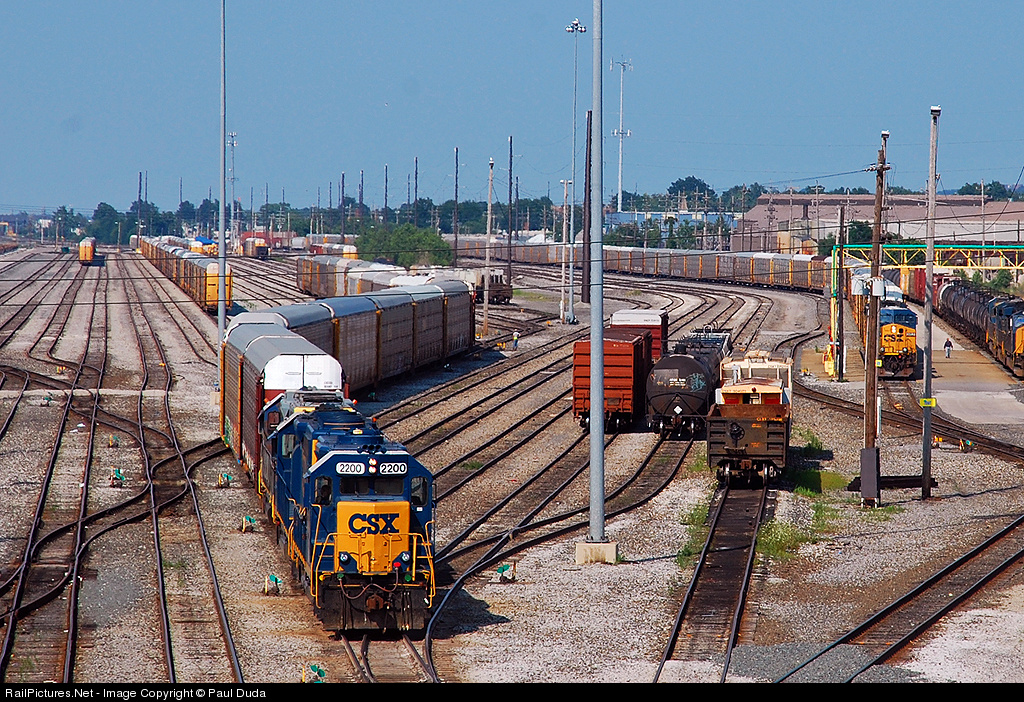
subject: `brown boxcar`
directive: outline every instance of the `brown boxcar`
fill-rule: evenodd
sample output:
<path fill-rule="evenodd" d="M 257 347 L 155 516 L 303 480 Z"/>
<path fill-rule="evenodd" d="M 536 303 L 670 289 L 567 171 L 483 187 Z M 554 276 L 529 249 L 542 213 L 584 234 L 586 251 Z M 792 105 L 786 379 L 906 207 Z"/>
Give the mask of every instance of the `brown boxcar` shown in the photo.
<path fill-rule="evenodd" d="M 604 353 L 604 406 L 606 427 L 620 428 L 631 426 L 637 417 L 644 413 L 646 379 L 651 367 L 651 335 L 649 331 L 605 329 L 603 337 Z M 573 417 L 585 428 L 589 427 L 591 341 L 587 340 L 574 343 L 573 378 Z"/>

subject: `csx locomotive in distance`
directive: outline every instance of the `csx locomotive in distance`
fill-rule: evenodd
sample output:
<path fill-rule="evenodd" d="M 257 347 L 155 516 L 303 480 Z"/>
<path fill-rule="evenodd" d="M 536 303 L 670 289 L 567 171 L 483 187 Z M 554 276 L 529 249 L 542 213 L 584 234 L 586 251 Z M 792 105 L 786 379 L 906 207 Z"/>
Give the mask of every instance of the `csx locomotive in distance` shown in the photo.
<path fill-rule="evenodd" d="M 864 268 L 852 273 L 849 286 L 851 307 L 863 344 L 867 343 L 867 329 L 870 324 L 869 315 L 869 297 L 872 293 L 872 286 L 883 286 L 883 292 L 879 299 L 878 358 L 881 362 L 880 376 L 884 378 L 912 378 L 917 366 L 918 353 L 916 339 L 917 315 L 906 306 L 900 287 L 884 277 L 873 283 Z"/>
<path fill-rule="evenodd" d="M 324 627 L 329 630 L 421 630 L 426 624 L 435 591 L 432 548 L 434 503 L 432 474 L 401 445 L 387 439 L 373 421 L 358 413 L 342 394 L 319 391 L 289 391 L 277 396 L 260 413 L 261 456 L 258 483 L 265 506 L 282 529 L 288 553 Z"/>
<path fill-rule="evenodd" d="M 694 331 L 674 344 L 672 353 L 661 356 L 648 376 L 646 388 L 646 410 L 648 427 L 666 436 L 674 433 L 694 435 L 704 430 L 706 417 L 714 400 L 714 394 L 719 385 L 719 367 L 724 357 L 731 350 L 730 333 L 705 330 Z"/>

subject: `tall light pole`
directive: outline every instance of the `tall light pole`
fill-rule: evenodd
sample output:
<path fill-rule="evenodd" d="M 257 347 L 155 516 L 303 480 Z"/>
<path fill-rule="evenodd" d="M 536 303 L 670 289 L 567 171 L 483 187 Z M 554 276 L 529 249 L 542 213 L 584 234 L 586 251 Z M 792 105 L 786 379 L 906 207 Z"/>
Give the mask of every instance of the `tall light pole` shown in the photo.
<path fill-rule="evenodd" d="M 575 210 L 576 196 L 575 192 L 576 170 L 576 135 L 577 113 L 577 85 L 578 63 L 578 36 L 588 30 L 577 18 L 565 28 L 567 32 L 573 35 L 574 43 L 573 101 L 572 120 L 572 155 L 571 160 L 572 176 L 570 180 L 572 201 L 570 208 L 570 253 L 568 299 L 568 311 L 565 321 L 569 323 L 575 323 L 573 286 L 574 270 L 575 237 L 576 233 L 575 224 Z"/>
<path fill-rule="evenodd" d="M 592 157 L 591 161 L 590 226 L 591 269 L 590 390 L 590 521 L 587 542 L 597 550 L 590 556 L 606 562 L 615 563 L 617 547 L 607 541 L 605 530 L 605 472 L 604 449 L 605 430 L 604 401 L 605 391 L 604 374 L 603 261 L 603 62 L 603 37 L 602 0 L 594 0 L 593 78 Z"/>
<path fill-rule="evenodd" d="M 932 333 L 934 294 L 933 277 L 936 201 L 938 123 L 941 110 L 940 106 L 932 106 L 930 110 L 931 118 L 929 174 L 927 193 L 927 238 L 925 278 L 925 307 L 924 396 L 921 400 L 923 418 L 922 471 L 922 496 L 925 500 L 931 496 L 931 452 L 932 430 L 932 409 L 935 403 L 932 394 L 932 367 L 933 337 Z"/>
<path fill-rule="evenodd" d="M 617 212 L 624 212 L 622 200 L 623 195 L 622 178 L 623 148 L 623 138 L 631 136 L 630 130 L 623 130 L 623 95 L 624 73 L 627 70 L 632 70 L 632 65 L 630 59 L 612 63 L 612 68 L 614 67 L 614 63 L 618 63 L 620 70 L 620 86 L 619 125 L 618 129 L 613 131 L 613 136 L 617 136 L 619 141 L 618 176 L 618 203 Z"/>
<path fill-rule="evenodd" d="M 220 59 L 221 77 L 220 106 L 220 135 L 219 146 L 220 180 L 219 225 L 218 240 L 218 343 L 223 340 L 226 324 L 226 249 L 225 234 L 226 128 L 226 37 L 225 22 L 226 0 L 222 0 L 221 15 L 221 55 Z"/>
<path fill-rule="evenodd" d="M 233 245 L 235 241 L 235 227 L 236 223 L 235 208 L 235 167 L 234 163 L 235 149 L 237 145 L 236 137 L 237 133 L 231 132 L 227 134 L 228 140 L 227 144 L 230 149 L 230 175 L 228 178 L 231 184 L 231 206 L 228 224 L 228 228 L 231 233 L 231 238 Z"/>
<path fill-rule="evenodd" d="M 568 205 L 568 188 L 572 181 L 570 180 L 560 180 L 564 187 L 563 210 L 563 230 L 560 251 L 561 249 L 561 274 L 560 297 L 560 321 L 565 324 L 566 320 L 565 311 L 566 281 L 566 252 L 568 245 L 568 218 L 566 215 L 566 208 Z"/>
<path fill-rule="evenodd" d="M 489 288 L 490 276 L 490 253 L 493 222 L 493 183 L 494 161 L 492 157 L 489 162 L 489 181 L 488 194 L 487 227 L 485 246 L 484 294 L 483 307 L 483 313 L 482 336 L 486 337 L 489 333 L 488 324 Z"/>

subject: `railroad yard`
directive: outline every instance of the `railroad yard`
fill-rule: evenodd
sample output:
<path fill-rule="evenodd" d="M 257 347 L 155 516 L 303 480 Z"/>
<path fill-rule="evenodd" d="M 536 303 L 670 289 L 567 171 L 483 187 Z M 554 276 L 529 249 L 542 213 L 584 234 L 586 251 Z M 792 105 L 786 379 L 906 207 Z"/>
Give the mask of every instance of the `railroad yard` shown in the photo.
<path fill-rule="evenodd" d="M 677 637 L 674 624 L 694 574 L 695 559 L 679 552 L 703 544 L 703 517 L 723 499 L 702 442 L 661 441 L 656 433 L 637 430 L 606 436 L 607 536 L 619 544 L 616 565 L 575 565 L 575 544 L 586 537 L 588 438 L 571 416 L 572 341 L 587 338 L 589 306 L 577 304 L 578 327 L 558 324 L 557 269 L 516 266 L 513 304 L 493 306 L 476 350 L 445 365 L 387 383 L 357 405 L 435 474 L 439 617 L 423 637 L 333 638 L 322 629 L 281 550 L 251 483 L 219 438 L 217 323 L 135 252 L 106 250 L 104 266 L 85 266 L 48 248 L 23 248 L 0 256 L 0 453 L 0 502 L 0 599 L 5 677 L 7 682 L 297 682 L 322 674 L 328 682 L 429 680 L 428 659 L 443 682 L 772 682 L 778 679 L 1024 513 L 1024 467 L 1019 450 L 997 459 L 979 436 L 961 452 L 953 428 L 933 452 L 934 499 L 922 502 L 919 489 L 885 490 L 879 509 L 863 509 L 846 484 L 858 474 L 862 419 L 813 392 L 862 403 L 863 381 L 856 331 L 848 320 L 849 383 L 825 380 L 818 351 L 829 313 L 821 295 L 624 276 L 606 278 L 605 314 L 631 308 L 668 309 L 670 339 L 709 323 L 724 325 L 744 347 L 794 353 L 799 376 L 789 457 L 797 465 L 765 491 L 770 532 L 791 545 L 790 554 L 755 558 L 735 649 L 693 623 L 701 619 L 729 622 L 734 611 L 696 599 Z M 1014 565 L 890 660 L 861 673 L 857 681 L 1024 681 L 1018 662 L 1024 652 L 1024 575 Z M 936 350 L 951 333 L 955 357 L 935 360 L 940 418 L 946 406 L 984 435 L 1024 447 L 1024 388 L 989 363 L 968 340 L 936 323 Z M 308 299 L 295 289 L 294 262 L 232 258 L 235 314 Z M 920 473 L 921 430 L 896 424 L 897 413 L 913 414 L 922 381 L 888 384 L 881 444 L 883 476 Z M 838 647 L 788 680 L 841 680 L 856 673 L 891 632 Z M 796 474 L 820 476 L 820 490 L 793 481 Z M 997 413 L 978 413 L 981 402 L 1003 403 Z"/>

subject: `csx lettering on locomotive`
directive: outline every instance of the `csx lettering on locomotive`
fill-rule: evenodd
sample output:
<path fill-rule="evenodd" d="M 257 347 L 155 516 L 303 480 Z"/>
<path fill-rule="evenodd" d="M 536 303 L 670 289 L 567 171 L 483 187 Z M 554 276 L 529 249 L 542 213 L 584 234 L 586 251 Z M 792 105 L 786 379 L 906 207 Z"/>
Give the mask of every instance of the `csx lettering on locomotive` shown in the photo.
<path fill-rule="evenodd" d="M 352 515 L 348 522 L 350 532 L 356 534 L 396 534 L 400 533 L 394 522 L 400 517 L 400 513 L 376 514 L 361 514 L 357 513 Z"/>

